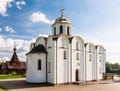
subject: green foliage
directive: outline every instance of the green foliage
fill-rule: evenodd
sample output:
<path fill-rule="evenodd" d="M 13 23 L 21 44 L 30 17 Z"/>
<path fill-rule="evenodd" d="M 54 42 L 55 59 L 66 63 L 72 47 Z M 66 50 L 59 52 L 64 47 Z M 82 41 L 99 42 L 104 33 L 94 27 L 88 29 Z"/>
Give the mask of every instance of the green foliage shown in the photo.
<path fill-rule="evenodd" d="M 0 91 L 8 91 L 6 89 L 0 86 Z"/>
<path fill-rule="evenodd" d="M 0 65 L 5 63 L 6 62 L 1 62 L 0 60 Z"/>
<path fill-rule="evenodd" d="M 120 65 L 117 63 L 111 64 L 113 63 L 106 62 L 106 72 L 109 73 L 120 73 Z"/>
<path fill-rule="evenodd" d="M 10 74 L 14 76 L 18 74 L 14 71 Z"/>
<path fill-rule="evenodd" d="M 106 62 L 106 71 L 107 73 L 111 73 L 112 71 L 112 65 L 108 62 Z"/>

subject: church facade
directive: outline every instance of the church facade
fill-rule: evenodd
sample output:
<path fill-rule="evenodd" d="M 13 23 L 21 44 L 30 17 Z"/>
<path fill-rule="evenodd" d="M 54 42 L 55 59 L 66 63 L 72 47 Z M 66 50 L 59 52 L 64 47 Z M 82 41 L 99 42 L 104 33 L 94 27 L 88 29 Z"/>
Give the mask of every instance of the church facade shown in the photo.
<path fill-rule="evenodd" d="M 47 83 L 58 84 L 79 82 L 94 81 L 98 81 L 104 79 L 105 70 L 106 52 L 106 51 L 102 45 L 95 45 L 91 43 L 85 43 L 83 39 L 79 36 L 72 36 L 71 31 L 72 33 L 72 25 L 68 19 L 64 17 L 64 13 L 62 9 L 61 13 L 61 17 L 57 18 L 52 26 L 52 35 L 50 35 L 47 37 L 43 37 L 41 36 L 37 38 L 35 43 L 31 43 L 30 47 L 30 51 L 26 54 L 27 66 L 27 71 L 26 69 L 27 75 L 27 79 L 26 77 L 27 82 L 34 83 Z"/>

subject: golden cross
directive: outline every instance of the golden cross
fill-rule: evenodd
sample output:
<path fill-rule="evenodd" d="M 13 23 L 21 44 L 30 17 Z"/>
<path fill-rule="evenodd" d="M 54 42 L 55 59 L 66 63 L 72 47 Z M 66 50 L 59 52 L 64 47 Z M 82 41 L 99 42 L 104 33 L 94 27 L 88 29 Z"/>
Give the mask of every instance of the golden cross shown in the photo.
<path fill-rule="evenodd" d="M 61 13 L 61 17 L 65 16 L 64 15 L 64 10 L 66 10 L 62 7 L 60 11 Z"/>

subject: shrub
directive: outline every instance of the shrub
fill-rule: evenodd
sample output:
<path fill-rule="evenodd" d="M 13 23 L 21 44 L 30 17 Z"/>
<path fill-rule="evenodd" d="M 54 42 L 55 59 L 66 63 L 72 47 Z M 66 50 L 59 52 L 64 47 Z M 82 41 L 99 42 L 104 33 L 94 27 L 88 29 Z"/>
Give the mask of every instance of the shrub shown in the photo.
<path fill-rule="evenodd" d="M 10 74 L 12 75 L 16 75 L 18 74 L 14 71 Z"/>

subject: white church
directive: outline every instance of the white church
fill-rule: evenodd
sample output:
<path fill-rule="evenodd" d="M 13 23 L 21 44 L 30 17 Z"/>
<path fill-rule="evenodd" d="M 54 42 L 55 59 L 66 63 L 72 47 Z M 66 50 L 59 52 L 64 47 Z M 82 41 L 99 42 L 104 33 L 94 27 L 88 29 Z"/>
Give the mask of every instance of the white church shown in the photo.
<path fill-rule="evenodd" d="M 70 21 L 66 18 L 64 16 L 64 9 L 62 9 L 61 12 L 61 17 L 57 18 L 53 24 L 52 25 L 52 35 L 50 35 L 47 37 L 42 37 L 42 36 L 37 38 L 35 43 L 31 43 L 30 50 L 26 55 L 27 65 L 27 70 L 26 68 L 27 74 L 27 76 L 26 81 L 30 83 L 43 83 L 60 84 L 71 83 L 78 82 L 97 81 L 102 80 L 104 77 L 105 71 L 106 51 L 103 46 L 99 45 L 95 45 L 91 43 L 85 43 L 83 39 L 79 36 L 72 36 L 72 25 Z"/>

